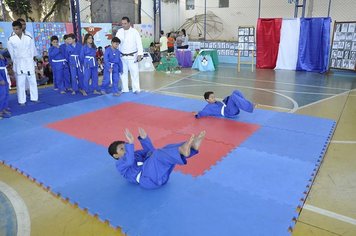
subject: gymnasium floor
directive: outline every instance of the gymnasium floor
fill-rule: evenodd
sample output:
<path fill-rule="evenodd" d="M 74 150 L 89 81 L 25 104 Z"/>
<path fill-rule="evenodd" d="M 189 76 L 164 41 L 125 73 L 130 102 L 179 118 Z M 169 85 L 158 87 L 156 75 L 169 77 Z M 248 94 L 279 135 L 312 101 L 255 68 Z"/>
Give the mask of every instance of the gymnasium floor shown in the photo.
<path fill-rule="evenodd" d="M 259 104 L 258 108 L 263 109 L 302 114 L 332 119 L 336 121 L 337 125 L 323 162 L 301 211 L 293 235 L 356 235 L 356 180 L 355 171 L 356 161 L 355 157 L 356 145 L 356 77 L 355 73 L 335 72 L 324 75 L 313 73 L 289 71 L 258 70 L 252 73 L 247 66 L 238 73 L 235 66 L 222 63 L 216 72 L 200 72 L 188 69 L 183 70 L 181 74 L 167 74 L 160 72 L 149 72 L 141 73 L 141 88 L 155 93 L 202 99 L 202 93 L 207 90 L 214 90 L 218 98 L 222 98 L 234 89 L 239 89 L 250 99 Z M 0 181 L 17 192 L 18 198 L 23 200 L 25 207 L 19 201 L 18 206 L 24 215 L 29 214 L 31 223 L 31 235 L 120 235 L 120 229 L 114 229 L 78 208 L 67 203 L 47 192 L 40 186 L 4 165 L 0 165 Z"/>

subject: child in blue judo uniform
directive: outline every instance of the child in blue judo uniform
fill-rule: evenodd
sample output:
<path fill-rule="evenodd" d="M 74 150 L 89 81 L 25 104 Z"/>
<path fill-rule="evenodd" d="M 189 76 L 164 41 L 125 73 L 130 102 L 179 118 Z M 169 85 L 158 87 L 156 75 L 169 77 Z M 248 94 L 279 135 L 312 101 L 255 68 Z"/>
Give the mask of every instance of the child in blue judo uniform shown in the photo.
<path fill-rule="evenodd" d="M 151 141 L 143 129 L 139 127 L 139 136 L 138 138 L 143 148 L 142 150 L 134 151 L 134 137 L 127 128 L 125 131 L 125 136 L 128 142 L 118 141 L 113 142 L 108 148 L 109 154 L 116 160 L 116 168 L 121 175 L 131 183 L 137 184 L 146 189 L 156 189 L 166 184 L 176 164 L 183 165 L 187 163 L 187 159 L 198 153 L 201 143 L 205 136 L 205 131 L 203 131 L 197 136 L 192 135 L 186 142 L 168 145 L 160 149 L 155 149 Z"/>
<path fill-rule="evenodd" d="M 102 94 L 99 92 L 98 77 L 98 63 L 96 57 L 96 53 L 97 49 L 92 35 L 88 33 L 84 37 L 84 43 L 82 48 L 81 51 L 80 57 L 83 62 L 83 69 L 84 77 L 83 84 L 84 88 L 83 88 L 86 93 L 92 92 L 95 94 Z"/>
<path fill-rule="evenodd" d="M 66 61 L 65 56 L 62 52 L 59 45 L 59 41 L 58 37 L 54 35 L 55 36 L 52 36 L 50 40 L 51 42 L 51 46 L 49 49 L 48 54 L 49 52 L 49 57 L 52 68 L 54 79 L 54 81 L 61 94 L 65 94 L 64 73 L 64 68 Z"/>
<path fill-rule="evenodd" d="M 71 87 L 71 79 L 69 67 L 67 60 L 63 64 L 63 70 L 64 82 L 64 86 L 67 91 L 73 91 Z M 66 53 L 66 48 L 69 44 L 67 38 L 68 40 L 68 36 L 67 34 L 63 36 L 64 43 L 59 46 L 61 52 L 65 57 Z"/>
<path fill-rule="evenodd" d="M 80 55 L 82 47 L 81 43 L 76 42 L 75 36 L 72 32 L 71 34 L 68 34 L 68 39 L 67 37 L 68 44 L 66 47 L 66 58 L 70 69 L 71 81 L 73 91 L 72 94 L 74 95 L 79 91 L 85 96 L 87 96 L 87 94 L 83 89 L 83 72 L 82 63 L 80 60 Z"/>
<path fill-rule="evenodd" d="M 7 62 L 5 58 L 0 54 L 0 119 L 5 118 L 9 118 L 11 115 L 8 105 L 9 93 L 9 85 L 7 77 L 7 67 L 6 69 Z"/>
<path fill-rule="evenodd" d="M 121 59 L 121 53 L 118 48 L 120 43 L 121 43 L 120 39 L 116 37 L 114 37 L 111 42 L 111 47 L 106 48 L 104 55 L 104 72 L 102 84 L 101 88 L 101 92 L 102 94 L 106 94 L 110 84 L 110 75 L 112 78 L 112 92 L 114 96 L 120 96 L 121 92 L 121 86 L 119 85 L 120 81 L 120 75 L 123 71 L 123 67 Z"/>
<path fill-rule="evenodd" d="M 246 99 L 240 91 L 234 90 L 231 95 L 226 97 L 222 102 L 216 100 L 214 92 L 210 91 L 204 93 L 204 97 L 208 104 L 199 112 L 194 114 L 196 118 L 199 118 L 209 116 L 225 117 L 232 118 L 238 115 L 241 110 L 251 113 L 253 112 L 255 105 L 251 102 Z"/>

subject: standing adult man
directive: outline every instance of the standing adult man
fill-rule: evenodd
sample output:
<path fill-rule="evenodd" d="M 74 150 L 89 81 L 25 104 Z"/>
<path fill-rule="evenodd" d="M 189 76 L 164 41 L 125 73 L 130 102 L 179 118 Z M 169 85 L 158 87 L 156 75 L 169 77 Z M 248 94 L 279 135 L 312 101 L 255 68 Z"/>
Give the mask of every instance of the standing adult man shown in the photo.
<path fill-rule="evenodd" d="M 135 29 L 131 27 L 130 21 L 128 17 L 122 17 L 121 24 L 123 28 L 119 29 L 116 35 L 120 40 L 121 42 L 119 49 L 120 49 L 122 56 L 123 69 L 122 80 L 122 92 L 129 92 L 128 83 L 128 71 L 130 71 L 131 78 L 132 84 L 132 91 L 136 94 L 140 92 L 139 75 L 139 71 L 138 62 L 142 60 L 143 54 L 143 48 L 141 38 L 139 32 Z"/>
<path fill-rule="evenodd" d="M 26 101 L 26 97 L 25 86 L 27 80 L 29 85 L 30 91 L 30 97 L 31 101 L 38 102 L 38 92 L 35 74 L 34 63 L 33 59 L 36 54 L 35 50 L 34 41 L 32 37 L 25 33 L 23 33 L 22 24 L 18 21 L 14 21 L 12 24 L 14 34 L 11 35 L 8 40 L 8 50 L 11 56 L 13 63 L 13 68 L 16 75 L 17 83 L 17 89 L 18 101 L 20 105 L 25 105 Z"/>

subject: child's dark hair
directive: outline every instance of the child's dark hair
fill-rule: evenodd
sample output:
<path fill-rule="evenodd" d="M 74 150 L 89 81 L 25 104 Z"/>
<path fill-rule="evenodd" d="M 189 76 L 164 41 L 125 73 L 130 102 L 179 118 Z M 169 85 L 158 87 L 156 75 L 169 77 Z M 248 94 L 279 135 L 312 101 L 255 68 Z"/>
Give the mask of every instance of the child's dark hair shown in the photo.
<path fill-rule="evenodd" d="M 45 61 L 45 59 L 49 59 L 49 56 L 43 56 L 43 61 Z"/>
<path fill-rule="evenodd" d="M 54 35 L 52 37 L 51 35 L 50 42 L 51 42 L 55 40 L 59 41 L 58 36 Z"/>
<path fill-rule="evenodd" d="M 207 99 L 205 100 L 209 99 L 210 95 L 215 93 L 211 91 L 208 91 L 204 93 L 204 99 Z"/>
<path fill-rule="evenodd" d="M 74 33 L 71 33 L 67 35 L 67 39 L 68 38 L 76 39 L 76 37 Z"/>
<path fill-rule="evenodd" d="M 110 156 L 112 156 L 115 160 L 114 155 L 115 154 L 117 154 L 117 146 L 119 146 L 121 144 L 125 144 L 125 142 L 123 141 L 115 141 L 111 143 L 108 148 L 108 152 Z"/>
<path fill-rule="evenodd" d="M 69 37 L 68 36 L 66 33 L 63 37 L 63 40 L 65 40 Z"/>
<path fill-rule="evenodd" d="M 88 33 L 84 36 L 84 44 L 87 44 L 87 39 L 88 41 L 89 37 L 92 37 L 93 41 L 91 44 L 92 48 L 95 48 L 96 50 L 96 46 L 94 42 L 94 38 L 92 34 Z"/>
<path fill-rule="evenodd" d="M 22 25 L 20 21 L 13 21 L 12 26 L 12 27 L 16 27 L 17 26 L 21 28 L 22 30 Z"/>
<path fill-rule="evenodd" d="M 119 43 L 120 45 L 121 41 L 118 37 L 113 37 L 111 42 L 113 43 L 114 42 Z"/>

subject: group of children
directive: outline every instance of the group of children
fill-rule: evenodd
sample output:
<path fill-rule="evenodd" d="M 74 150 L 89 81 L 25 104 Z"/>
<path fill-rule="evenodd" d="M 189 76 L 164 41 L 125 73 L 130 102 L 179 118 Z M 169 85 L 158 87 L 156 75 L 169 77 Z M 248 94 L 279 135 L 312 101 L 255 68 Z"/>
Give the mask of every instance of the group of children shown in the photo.
<path fill-rule="evenodd" d="M 11 57 L 13 64 L 13 70 L 16 78 L 16 82 L 18 101 L 20 105 L 25 105 L 26 101 L 26 90 L 29 88 L 31 102 L 38 102 L 38 94 L 37 85 L 47 84 L 50 78 L 44 74 L 45 68 L 50 67 L 53 77 L 54 88 L 62 94 L 69 92 L 74 95 L 80 93 L 87 97 L 87 93 L 100 94 L 106 94 L 110 89 L 110 84 L 112 84 L 111 92 L 116 96 L 120 96 L 121 92 L 120 79 L 120 75 L 123 71 L 123 67 L 121 59 L 121 52 L 119 51 L 120 39 L 115 36 L 111 42 L 111 46 L 107 47 L 101 60 L 104 61 L 103 66 L 103 78 L 102 85 L 99 87 L 98 78 L 98 66 L 97 50 L 93 37 L 90 33 L 85 35 L 83 44 L 76 42 L 76 36 L 72 33 L 63 36 L 65 43 L 59 46 L 59 38 L 55 36 L 50 37 L 51 45 L 48 51 L 48 55 L 43 56 L 43 61 L 34 61 L 37 55 L 32 36 L 27 32 L 20 21 L 14 21 L 12 25 L 13 27 L 13 32 L 8 41 L 8 51 Z M 0 119 L 10 117 L 8 104 L 10 83 L 7 71 L 7 59 L 0 54 Z M 43 64 L 48 62 L 48 66 Z"/>
<path fill-rule="evenodd" d="M 56 35 L 51 37 L 51 46 L 48 51 L 49 55 L 49 61 L 52 66 L 52 68 L 54 79 L 54 87 L 58 89 L 61 94 L 65 94 L 67 90 L 74 95 L 80 92 L 86 97 L 88 93 L 99 94 L 105 94 L 109 91 L 109 86 L 112 80 L 112 91 L 114 95 L 119 96 L 121 89 L 119 84 L 123 66 L 121 60 L 121 54 L 118 48 L 121 40 L 115 36 L 111 42 L 111 46 L 106 49 L 104 55 L 104 75 L 101 87 L 99 86 L 98 79 L 98 67 L 97 48 L 94 42 L 93 36 L 89 33 L 84 36 L 83 45 L 77 42 L 75 35 L 71 33 L 64 36 L 65 43 L 59 46 L 59 39 Z"/>
<path fill-rule="evenodd" d="M 127 141 L 115 141 L 110 144 L 108 148 L 108 152 L 116 161 L 115 163 L 117 171 L 129 182 L 140 186 L 147 189 L 155 189 L 165 185 L 168 181 L 171 173 L 176 165 L 186 165 L 188 158 L 198 154 L 201 144 L 206 135 L 206 131 L 202 131 L 197 135 L 192 135 L 187 141 L 174 144 L 170 144 L 160 149 L 156 149 L 145 131 L 139 127 L 139 140 L 143 149 L 134 151 L 134 138 L 130 131 L 126 129 L 124 134 Z M 252 113 L 256 105 L 245 98 L 243 94 L 238 90 L 234 90 L 230 96 L 225 97 L 223 101 L 217 101 L 214 92 L 210 91 L 205 92 L 204 95 L 207 105 L 199 112 L 193 113 L 197 119 L 209 116 L 233 118 L 237 116 L 241 110 Z"/>

